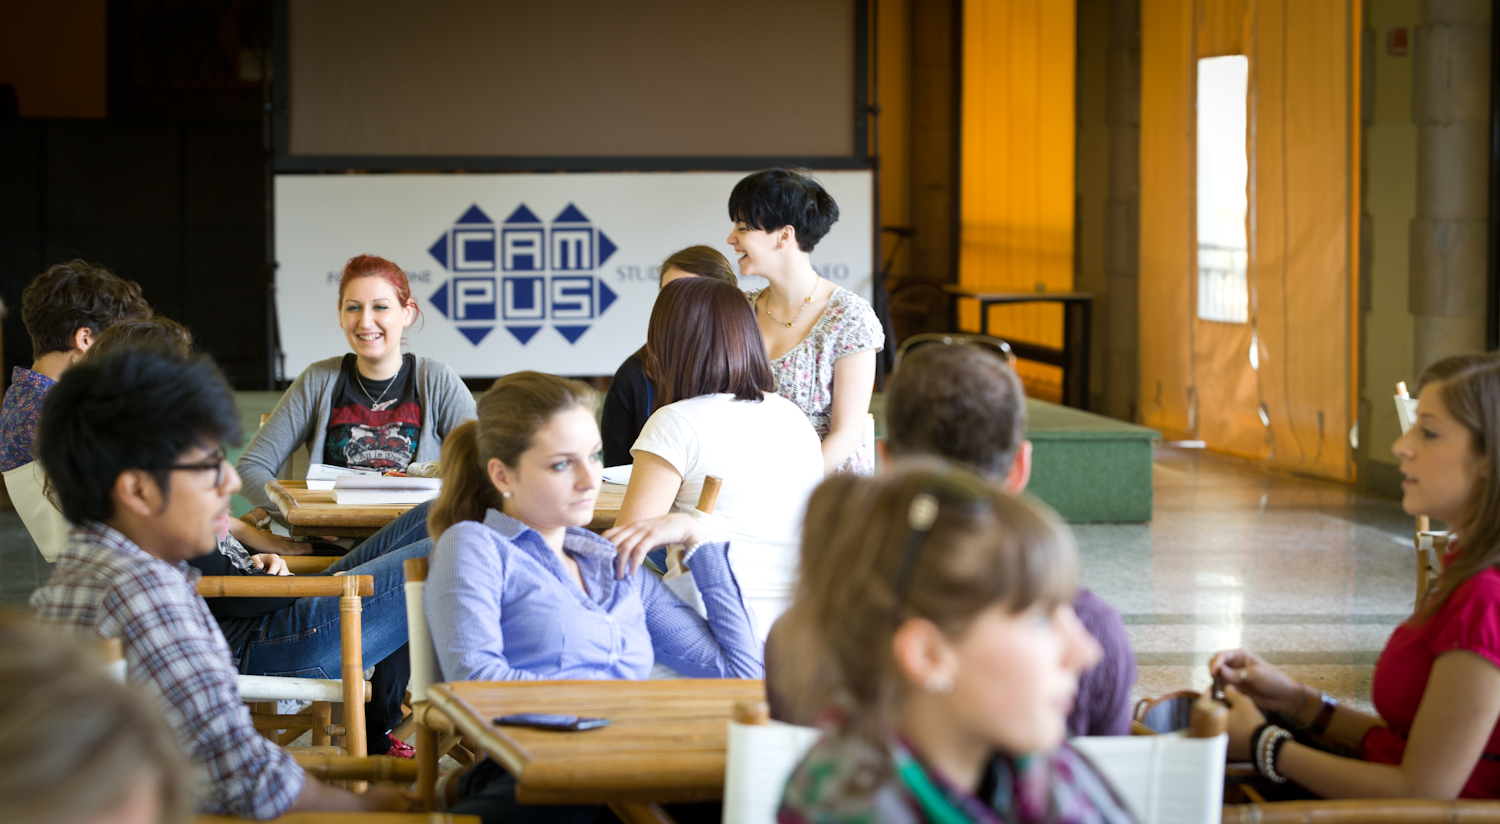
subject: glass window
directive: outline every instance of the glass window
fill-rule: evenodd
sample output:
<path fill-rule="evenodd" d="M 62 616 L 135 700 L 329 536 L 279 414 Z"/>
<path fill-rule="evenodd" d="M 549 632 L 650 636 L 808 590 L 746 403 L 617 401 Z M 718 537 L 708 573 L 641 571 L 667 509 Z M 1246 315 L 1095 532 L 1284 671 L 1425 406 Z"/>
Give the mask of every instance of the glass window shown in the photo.
<path fill-rule="evenodd" d="M 1197 69 L 1197 218 L 1198 316 L 1202 320 L 1241 323 L 1248 322 L 1248 288 L 1247 195 L 1248 173 L 1247 125 L 1248 61 L 1243 54 L 1199 59 Z"/>

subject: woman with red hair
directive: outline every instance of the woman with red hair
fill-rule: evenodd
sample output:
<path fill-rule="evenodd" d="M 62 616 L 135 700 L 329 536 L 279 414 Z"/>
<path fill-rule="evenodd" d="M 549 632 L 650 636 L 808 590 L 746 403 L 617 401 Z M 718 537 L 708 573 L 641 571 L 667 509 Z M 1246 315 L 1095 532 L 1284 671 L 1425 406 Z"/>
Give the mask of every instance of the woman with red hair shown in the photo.
<path fill-rule="evenodd" d="M 438 460 L 442 439 L 462 422 L 476 417 L 474 398 L 454 371 L 444 364 L 401 351 L 404 332 L 420 315 L 405 273 L 394 262 L 372 255 L 360 255 L 347 261 L 339 284 L 339 321 L 352 353 L 313 363 L 296 378 L 267 421 L 254 435 L 236 466 L 244 482 L 243 497 L 260 507 L 272 507 L 264 486 L 299 446 L 308 446 L 310 462 L 401 472 L 411 463 Z"/>

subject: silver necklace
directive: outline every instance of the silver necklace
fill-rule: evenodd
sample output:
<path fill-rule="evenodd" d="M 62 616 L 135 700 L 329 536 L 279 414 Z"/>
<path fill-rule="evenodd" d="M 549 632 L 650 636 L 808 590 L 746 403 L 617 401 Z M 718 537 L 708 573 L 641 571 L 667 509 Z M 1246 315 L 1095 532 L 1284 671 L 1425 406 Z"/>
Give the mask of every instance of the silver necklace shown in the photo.
<path fill-rule="evenodd" d="M 375 410 L 379 409 L 380 404 L 394 385 L 397 379 L 404 370 L 404 359 L 401 368 L 398 368 L 398 372 L 389 380 L 379 399 L 375 399 L 368 390 L 363 383 L 362 378 L 356 365 L 355 373 L 357 382 L 362 391 L 371 402 L 371 408 Z"/>
<path fill-rule="evenodd" d="M 764 310 L 768 317 L 779 324 L 781 324 L 788 328 L 792 328 L 813 298 L 818 288 L 819 283 L 819 279 L 815 276 L 813 289 L 799 307 L 797 312 L 792 321 L 784 321 L 778 318 L 771 313 L 769 307 L 769 288 L 765 290 L 766 296 L 766 306 Z"/>

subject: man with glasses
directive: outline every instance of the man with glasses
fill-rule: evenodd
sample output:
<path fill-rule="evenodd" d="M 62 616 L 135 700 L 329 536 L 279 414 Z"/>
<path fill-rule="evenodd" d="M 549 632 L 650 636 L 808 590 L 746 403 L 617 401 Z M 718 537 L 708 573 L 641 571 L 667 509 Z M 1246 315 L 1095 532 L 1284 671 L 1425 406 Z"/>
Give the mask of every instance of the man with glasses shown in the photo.
<path fill-rule="evenodd" d="M 956 341 L 951 345 L 932 344 L 906 349 L 886 388 L 886 440 L 878 445 L 881 459 L 922 455 L 942 457 L 968 466 L 1015 495 L 1025 490 L 1031 471 L 1031 443 L 1025 439 L 1026 413 L 1024 390 L 1006 352 Z M 1088 589 L 1079 587 L 1073 605 L 1079 618 L 1105 651 L 1100 663 L 1082 674 L 1074 709 L 1068 718 L 1069 735 L 1128 735 L 1130 731 L 1130 691 L 1136 678 L 1136 665 L 1120 614 Z"/>
<path fill-rule="evenodd" d="M 63 514 L 74 527 L 48 583 L 32 594 L 31 604 L 39 620 L 65 626 L 91 638 L 121 638 L 130 682 L 160 705 L 190 758 L 209 778 L 200 808 L 261 820 L 295 810 L 405 810 L 410 799 L 396 791 L 379 787 L 359 796 L 310 779 L 290 755 L 257 733 L 238 692 L 236 675 L 223 634 L 194 586 L 200 574 L 185 562 L 213 550 L 228 520 L 231 496 L 241 487 L 239 477 L 225 459 L 224 442 L 239 438 L 239 422 L 230 390 L 211 361 L 131 348 L 71 368 L 50 392 L 41 419 L 36 450 Z"/>

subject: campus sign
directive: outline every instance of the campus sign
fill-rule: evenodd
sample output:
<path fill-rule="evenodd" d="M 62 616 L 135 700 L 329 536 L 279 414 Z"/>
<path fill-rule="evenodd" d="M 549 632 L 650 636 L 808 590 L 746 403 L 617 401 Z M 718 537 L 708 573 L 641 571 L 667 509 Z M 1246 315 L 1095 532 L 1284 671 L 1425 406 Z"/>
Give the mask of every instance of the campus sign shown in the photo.
<path fill-rule="evenodd" d="M 408 333 L 411 351 L 446 362 L 464 376 L 487 377 L 528 369 L 571 375 L 612 374 L 625 357 L 643 344 L 661 260 L 678 248 L 701 243 L 734 255 L 724 240 L 731 228 L 725 205 L 740 172 L 540 175 L 280 175 L 275 179 L 276 304 L 285 379 L 291 379 L 310 363 L 348 350 L 337 322 L 337 284 L 342 263 L 354 254 L 369 253 L 392 259 L 406 271 L 423 317 Z M 825 277 L 869 299 L 871 263 L 870 177 L 868 172 L 825 172 L 817 175 L 840 205 L 841 219 L 813 253 L 813 263 Z M 757 279 L 744 279 L 747 290 L 764 284 Z"/>

